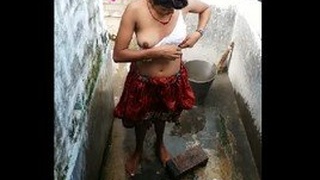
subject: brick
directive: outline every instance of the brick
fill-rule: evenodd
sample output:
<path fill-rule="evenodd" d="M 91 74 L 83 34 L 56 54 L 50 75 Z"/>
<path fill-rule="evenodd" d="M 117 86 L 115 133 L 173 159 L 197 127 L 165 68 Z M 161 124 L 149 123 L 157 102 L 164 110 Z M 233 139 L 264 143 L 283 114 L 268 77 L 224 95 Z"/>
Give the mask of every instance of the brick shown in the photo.
<path fill-rule="evenodd" d="M 207 155 L 200 146 L 195 146 L 189 149 L 188 149 L 184 152 L 169 160 L 166 164 L 167 169 L 169 172 L 173 177 L 173 178 L 177 179 L 191 171 L 202 166 L 206 165 L 208 161 L 208 157 Z"/>

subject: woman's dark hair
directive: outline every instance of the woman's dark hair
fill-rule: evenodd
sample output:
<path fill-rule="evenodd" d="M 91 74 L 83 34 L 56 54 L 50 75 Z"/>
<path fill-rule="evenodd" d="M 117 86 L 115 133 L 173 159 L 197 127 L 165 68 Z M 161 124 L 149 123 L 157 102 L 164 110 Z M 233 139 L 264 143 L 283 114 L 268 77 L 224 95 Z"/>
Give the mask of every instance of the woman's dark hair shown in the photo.
<path fill-rule="evenodd" d="M 167 8 L 181 9 L 188 5 L 188 0 L 153 0 L 153 1 L 155 5 L 160 5 Z"/>

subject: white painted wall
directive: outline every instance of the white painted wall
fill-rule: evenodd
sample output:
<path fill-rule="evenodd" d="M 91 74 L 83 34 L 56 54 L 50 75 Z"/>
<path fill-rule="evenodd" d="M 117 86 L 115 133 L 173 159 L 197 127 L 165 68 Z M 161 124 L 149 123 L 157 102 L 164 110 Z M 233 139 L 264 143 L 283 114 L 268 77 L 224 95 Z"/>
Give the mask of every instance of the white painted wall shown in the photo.
<path fill-rule="evenodd" d="M 262 85 L 261 78 L 262 74 L 261 59 L 261 41 L 262 37 L 261 32 L 261 2 L 256 0 L 201 0 L 211 5 L 212 11 L 212 15 L 207 27 L 204 35 L 193 48 L 184 50 L 183 61 L 188 61 L 197 59 L 206 61 L 217 64 L 222 55 L 227 48 L 231 41 L 234 41 L 235 45 L 230 61 L 228 74 L 234 90 L 242 96 L 247 104 L 252 116 L 255 121 L 254 124 L 261 135 L 262 130 L 261 126 L 262 116 L 262 104 L 261 100 L 262 96 Z M 186 18 L 188 25 L 188 31 L 191 32 L 196 29 L 197 16 L 191 15 Z"/>
<path fill-rule="evenodd" d="M 228 71 L 230 80 L 236 92 L 238 92 L 244 99 L 247 104 L 252 116 L 255 121 L 255 125 L 261 136 L 262 130 L 261 126 L 262 122 L 262 76 L 261 43 L 262 38 L 261 31 L 262 24 L 261 23 L 261 2 L 254 0 L 244 0 L 237 4 L 235 10 L 237 15 L 235 21 L 232 39 L 236 43 L 233 52 L 232 57 Z"/>
<path fill-rule="evenodd" d="M 87 127 L 88 121 L 88 108 L 96 85 L 96 81 L 94 73 L 100 73 L 99 68 L 105 64 L 106 55 L 107 47 L 103 39 L 103 35 L 105 31 L 103 21 L 103 5 L 102 0 L 55 0 L 54 3 L 54 110 L 55 114 L 54 125 L 54 175 L 56 180 L 67 180 L 71 179 L 79 154 L 84 152 L 88 130 L 93 127 Z M 85 170 L 86 164 L 81 161 Z"/>

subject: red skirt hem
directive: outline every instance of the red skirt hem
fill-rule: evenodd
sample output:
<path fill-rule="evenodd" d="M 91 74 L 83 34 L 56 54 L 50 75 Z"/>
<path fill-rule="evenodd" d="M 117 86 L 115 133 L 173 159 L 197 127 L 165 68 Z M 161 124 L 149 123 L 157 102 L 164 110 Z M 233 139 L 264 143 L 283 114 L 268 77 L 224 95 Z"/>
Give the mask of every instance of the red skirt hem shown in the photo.
<path fill-rule="evenodd" d="M 135 123 L 143 122 L 143 121 L 157 118 L 169 121 L 177 121 L 183 109 L 191 109 L 195 103 L 195 95 L 189 83 L 187 70 L 181 62 L 180 70 L 177 74 L 167 77 L 148 77 L 139 74 L 134 63 L 131 63 L 130 69 L 125 81 L 124 88 L 118 104 L 116 106 L 113 113 L 115 117 L 123 120 L 123 125 L 126 127 L 133 127 Z"/>

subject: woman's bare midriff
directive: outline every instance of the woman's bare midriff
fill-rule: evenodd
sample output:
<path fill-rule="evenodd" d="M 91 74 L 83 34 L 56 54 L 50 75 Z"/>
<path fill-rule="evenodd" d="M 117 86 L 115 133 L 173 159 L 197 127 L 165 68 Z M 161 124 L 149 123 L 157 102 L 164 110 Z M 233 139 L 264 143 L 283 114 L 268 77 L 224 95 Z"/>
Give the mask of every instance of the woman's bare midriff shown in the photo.
<path fill-rule="evenodd" d="M 139 74 L 148 76 L 149 77 L 168 77 L 174 75 L 178 73 L 180 69 L 180 63 L 181 59 L 177 59 L 173 61 L 171 60 L 167 60 L 153 59 L 151 60 L 139 61 L 139 63 L 137 63 L 137 67 L 139 72 Z"/>

